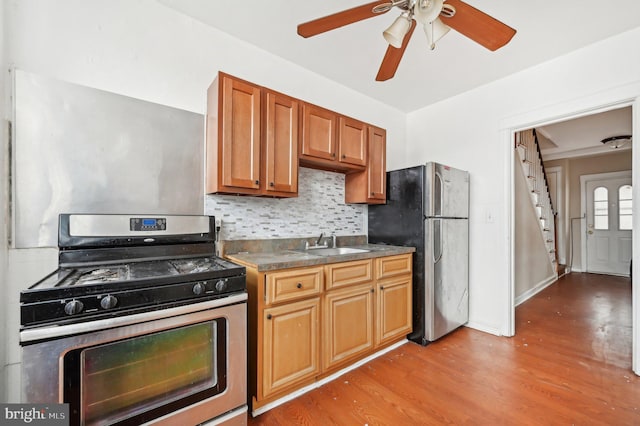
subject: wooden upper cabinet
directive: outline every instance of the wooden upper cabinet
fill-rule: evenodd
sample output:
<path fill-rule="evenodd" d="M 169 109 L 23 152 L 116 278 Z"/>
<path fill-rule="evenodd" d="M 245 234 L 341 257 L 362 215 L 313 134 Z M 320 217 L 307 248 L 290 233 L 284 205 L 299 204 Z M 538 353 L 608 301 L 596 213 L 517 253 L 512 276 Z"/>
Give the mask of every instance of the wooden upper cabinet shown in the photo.
<path fill-rule="evenodd" d="M 334 112 L 305 102 L 302 107 L 302 132 L 300 144 L 300 165 L 326 170 L 345 172 L 361 171 L 365 169 L 367 158 L 367 141 L 366 124 L 350 118 L 342 116 Z"/>
<path fill-rule="evenodd" d="M 333 112 L 310 104 L 304 103 L 302 109 L 302 129 L 301 158 L 306 158 L 311 160 L 318 159 L 322 159 L 332 161 L 336 160 L 336 127 L 337 115 Z"/>
<path fill-rule="evenodd" d="M 339 117 L 338 157 L 338 161 L 359 166 L 367 166 L 367 124 L 347 117 Z"/>
<path fill-rule="evenodd" d="M 299 131 L 298 127 L 299 113 L 299 101 L 278 93 L 265 91 L 265 113 L 264 122 L 265 134 L 263 148 L 265 157 L 263 162 L 264 178 L 264 188 L 267 193 L 279 193 L 283 195 L 287 193 L 297 194 L 298 188 L 298 147 Z"/>
<path fill-rule="evenodd" d="M 261 87 L 225 74 L 221 72 L 209 88 L 207 106 L 207 193 L 221 193 L 280 196 L 297 196 L 298 102 L 288 97 L 267 91 Z"/>
<path fill-rule="evenodd" d="M 367 167 L 364 172 L 354 173 L 348 174 L 345 179 L 345 203 L 352 203 L 384 204 L 386 200 L 386 130 L 373 126 L 367 126 L 368 140 L 368 154 Z"/>

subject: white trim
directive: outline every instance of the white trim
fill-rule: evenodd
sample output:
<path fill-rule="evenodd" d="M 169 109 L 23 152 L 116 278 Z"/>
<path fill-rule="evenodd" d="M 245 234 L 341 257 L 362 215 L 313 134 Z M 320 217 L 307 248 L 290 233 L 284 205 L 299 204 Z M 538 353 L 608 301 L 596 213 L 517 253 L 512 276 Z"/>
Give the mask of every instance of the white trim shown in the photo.
<path fill-rule="evenodd" d="M 371 355 L 344 368 L 333 374 L 304 387 L 274 401 L 256 409 L 251 412 L 252 417 L 255 417 L 272 409 L 298 397 L 327 383 L 332 381 L 345 374 L 367 363 L 372 360 L 381 356 L 403 345 L 409 341 L 404 339 Z"/>
<path fill-rule="evenodd" d="M 622 178 L 632 178 L 632 170 L 627 170 L 623 171 L 596 174 L 582 175 L 580 177 L 580 206 L 581 216 L 586 219 L 586 200 L 587 196 L 586 191 L 586 186 L 588 182 L 596 180 L 606 180 Z M 581 269 L 587 272 L 587 244 L 585 236 L 587 231 L 586 226 L 586 220 L 581 220 Z"/>
<path fill-rule="evenodd" d="M 500 328 L 494 327 L 489 327 L 485 325 L 477 323 L 478 322 L 469 321 L 468 323 L 464 325 L 464 326 L 472 329 L 490 334 L 497 336 L 504 336 L 506 335 L 502 333 Z"/>
<path fill-rule="evenodd" d="M 501 328 L 510 331 L 512 336 L 515 329 L 515 313 L 513 293 L 515 279 L 514 274 L 515 250 L 513 241 L 515 233 L 513 219 L 515 214 L 514 197 L 514 167 L 513 142 L 516 132 L 538 126 L 545 125 L 632 105 L 632 134 L 640 134 L 640 80 L 632 83 L 614 87 L 585 96 L 504 118 L 500 123 L 499 130 L 506 156 L 505 169 L 506 181 L 504 186 L 505 208 L 507 213 L 504 228 L 506 239 L 505 243 L 509 250 L 509 259 L 506 270 L 507 284 L 498 296 L 503 314 Z M 640 290 L 637 286 L 632 286 L 632 333 L 633 337 L 632 354 L 633 371 L 640 376 L 640 326 L 639 322 Z M 640 149 L 632 150 L 633 190 L 633 199 L 640 199 Z M 633 253 L 640 253 L 640 215 L 634 212 L 632 237 L 633 243 Z M 637 261 L 633 267 L 633 275 L 637 277 L 640 272 L 640 266 Z"/>
<path fill-rule="evenodd" d="M 516 297 L 514 301 L 514 305 L 517 306 L 521 304 L 540 292 L 552 284 L 557 281 L 558 277 L 555 273 L 553 275 L 546 278 L 522 294 Z"/>

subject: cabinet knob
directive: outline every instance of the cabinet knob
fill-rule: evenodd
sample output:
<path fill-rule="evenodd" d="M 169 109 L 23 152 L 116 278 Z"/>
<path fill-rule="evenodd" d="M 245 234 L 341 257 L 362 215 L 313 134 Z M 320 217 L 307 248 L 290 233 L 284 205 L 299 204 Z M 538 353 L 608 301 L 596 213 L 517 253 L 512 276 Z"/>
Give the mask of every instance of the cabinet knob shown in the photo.
<path fill-rule="evenodd" d="M 259 180 L 255 180 L 255 185 L 259 185 Z"/>
<path fill-rule="evenodd" d="M 384 286 L 380 286 L 380 290 L 384 290 Z"/>
<path fill-rule="evenodd" d="M 265 317 L 269 320 L 272 319 L 272 315 L 271 314 L 267 314 L 267 317 Z"/>
<path fill-rule="evenodd" d="M 299 289 L 303 288 L 302 287 L 302 284 L 301 283 L 297 283 L 296 287 Z"/>
<path fill-rule="evenodd" d="M 371 192 L 371 196 L 374 196 L 375 194 L 375 192 Z"/>
<path fill-rule="evenodd" d="M 372 293 L 376 292 L 375 291 L 373 288 L 369 291 Z"/>
<path fill-rule="evenodd" d="M 335 153 L 331 153 L 331 157 L 334 158 L 336 157 L 336 154 Z"/>
<path fill-rule="evenodd" d="M 346 159 L 346 155 L 344 153 L 341 157 L 342 159 Z"/>
<path fill-rule="evenodd" d="M 274 182 L 270 182 L 269 185 L 270 187 L 274 187 L 275 186 Z"/>

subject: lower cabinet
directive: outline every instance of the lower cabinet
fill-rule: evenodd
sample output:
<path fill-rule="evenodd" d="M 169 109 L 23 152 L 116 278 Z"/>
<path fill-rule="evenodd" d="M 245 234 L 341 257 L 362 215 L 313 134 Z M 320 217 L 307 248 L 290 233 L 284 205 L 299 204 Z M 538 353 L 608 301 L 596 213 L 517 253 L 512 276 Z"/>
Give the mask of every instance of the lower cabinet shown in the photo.
<path fill-rule="evenodd" d="M 341 364 L 350 359 L 370 352 L 374 345 L 374 291 L 371 284 L 330 292 L 325 295 L 323 306 L 323 369 L 328 369 Z"/>
<path fill-rule="evenodd" d="M 320 372 L 319 351 L 319 328 L 320 298 L 291 303 L 280 306 L 264 309 L 263 316 L 263 355 L 262 396 L 267 397 L 281 389 L 314 376 Z"/>
<path fill-rule="evenodd" d="M 384 347 L 401 340 L 412 331 L 412 307 L 411 253 L 400 255 L 336 263 L 319 266 L 264 272 L 259 272 L 251 265 L 247 265 L 247 284 L 249 295 L 249 392 L 252 396 L 252 410 L 257 409 L 352 364 Z"/>

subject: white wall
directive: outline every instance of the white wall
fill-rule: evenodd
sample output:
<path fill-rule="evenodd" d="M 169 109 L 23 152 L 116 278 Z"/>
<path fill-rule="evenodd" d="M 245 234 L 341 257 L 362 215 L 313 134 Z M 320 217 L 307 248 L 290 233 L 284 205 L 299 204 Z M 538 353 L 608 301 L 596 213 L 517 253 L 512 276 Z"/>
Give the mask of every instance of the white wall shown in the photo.
<path fill-rule="evenodd" d="M 200 113 L 205 113 L 207 88 L 219 70 L 373 124 L 387 129 L 389 168 L 399 164 L 404 157 L 402 150 L 396 149 L 405 145 L 405 114 L 326 79 L 318 75 L 177 13 L 151 0 L 1 0 L 5 8 L 4 30 L 6 35 L 7 48 L 2 57 L 7 65 L 38 74 Z M 56 265 L 56 250 L 40 250 L 11 250 L 9 254 L 9 270 L 10 286 L 0 287 L 2 300 L 11 300 L 9 326 L 11 331 L 7 345 L 12 381 L 19 375 L 19 365 L 12 362 L 20 358 L 17 343 L 17 294 Z M 9 387 L 9 399 L 16 402 L 20 391 L 8 379 L 1 388 Z M 2 66 L 3 79 L 7 80 L 5 73 L 8 66 Z"/>
<path fill-rule="evenodd" d="M 510 209 L 512 138 L 508 128 L 519 125 L 523 129 L 547 120 L 588 110 L 617 100 L 636 97 L 635 87 L 640 81 L 640 28 L 639 28 L 484 86 L 417 111 L 408 115 L 407 136 L 409 146 L 407 158 L 414 162 L 433 160 L 471 171 L 470 215 L 470 325 L 495 334 L 511 334 L 508 314 L 510 301 Z"/>

